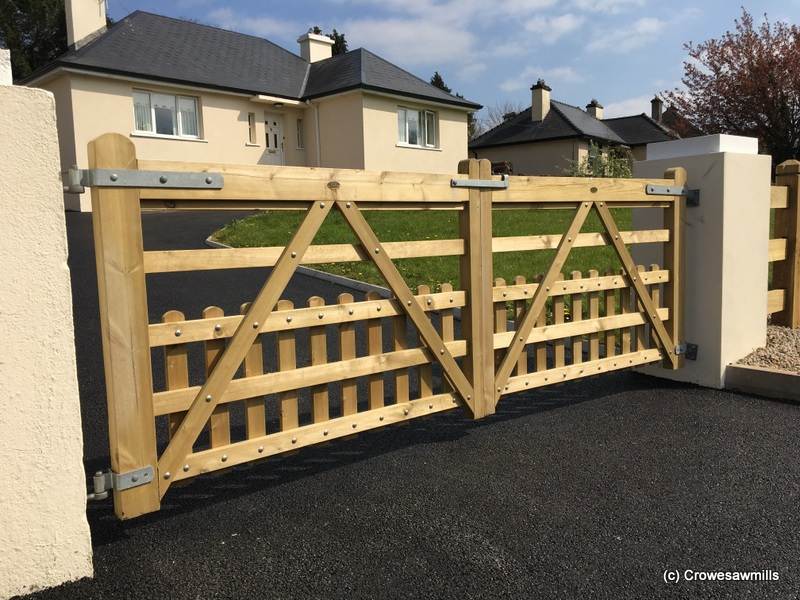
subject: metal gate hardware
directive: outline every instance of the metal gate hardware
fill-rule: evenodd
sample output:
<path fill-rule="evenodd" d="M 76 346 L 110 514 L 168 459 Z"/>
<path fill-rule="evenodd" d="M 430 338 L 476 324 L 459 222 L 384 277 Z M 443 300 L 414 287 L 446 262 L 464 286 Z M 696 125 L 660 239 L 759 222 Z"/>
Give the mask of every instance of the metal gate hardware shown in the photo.
<path fill-rule="evenodd" d="M 683 186 L 668 186 L 647 184 L 646 187 L 646 195 L 674 195 L 685 196 L 687 200 L 687 206 L 697 207 L 700 203 L 700 189 L 689 189 Z"/>
<path fill-rule="evenodd" d="M 463 179 L 451 179 L 451 187 L 456 188 L 494 189 L 506 189 L 509 187 L 508 176 L 503 173 L 500 180 L 485 180 Z"/>
<path fill-rule="evenodd" d="M 688 343 L 683 343 L 676 345 L 675 349 L 675 353 L 679 355 L 684 355 L 687 360 L 697 360 L 698 346 L 697 344 Z"/>
<path fill-rule="evenodd" d="M 115 490 L 119 491 L 128 489 L 147 484 L 153 481 L 154 475 L 154 471 L 153 466 L 148 466 L 121 474 L 115 473 L 109 470 L 96 472 L 93 478 L 93 492 L 88 494 L 88 500 L 102 500 L 108 498 L 110 490 Z"/>
<path fill-rule="evenodd" d="M 75 166 L 62 174 L 63 188 L 65 192 L 80 194 L 85 192 L 85 187 L 151 188 L 186 189 L 223 189 L 224 179 L 222 173 L 206 172 L 192 172 L 144 171 L 129 169 L 80 169 Z"/>

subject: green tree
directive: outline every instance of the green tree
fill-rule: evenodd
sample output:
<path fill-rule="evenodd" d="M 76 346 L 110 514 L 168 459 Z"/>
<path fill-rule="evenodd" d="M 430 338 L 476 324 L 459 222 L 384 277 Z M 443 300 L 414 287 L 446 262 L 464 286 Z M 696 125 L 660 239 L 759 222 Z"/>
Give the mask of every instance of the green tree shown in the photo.
<path fill-rule="evenodd" d="M 446 85 L 442 76 L 437 69 L 434 73 L 430 80 L 430 84 L 448 93 L 452 91 L 450 87 Z"/>
<path fill-rule="evenodd" d="M 629 149 L 622 147 L 602 147 L 594 142 L 590 142 L 587 156 L 580 160 L 570 161 L 570 165 L 565 170 L 565 175 L 576 177 L 594 177 L 627 178 L 632 177 L 632 159 Z"/>
<path fill-rule="evenodd" d="M 348 44 L 344 33 L 340 33 L 334 28 L 331 34 L 325 34 L 319 26 L 314 26 L 309 31 L 309 33 L 313 33 L 319 35 L 325 35 L 335 42 L 332 47 L 332 55 L 334 56 L 346 53 L 348 50 Z"/>
<path fill-rule="evenodd" d="M 67 42 L 64 0 L 0 0 L 0 44 L 11 51 L 12 74 L 16 80 L 26 77 L 36 70 L 55 59 L 67 49 Z"/>

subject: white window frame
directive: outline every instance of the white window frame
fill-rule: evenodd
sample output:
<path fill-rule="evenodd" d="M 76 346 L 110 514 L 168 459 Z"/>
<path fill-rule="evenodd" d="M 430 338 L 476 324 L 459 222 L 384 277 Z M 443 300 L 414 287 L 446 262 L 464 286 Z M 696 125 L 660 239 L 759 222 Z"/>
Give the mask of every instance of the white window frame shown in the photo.
<path fill-rule="evenodd" d="M 439 149 L 439 117 L 438 112 L 426 109 L 413 108 L 405 106 L 398 106 L 397 110 L 398 128 L 398 138 L 397 145 L 402 147 L 432 149 Z M 414 144 L 408 142 L 409 137 L 408 122 L 408 112 L 416 112 L 418 115 L 418 143 Z M 428 117 L 433 116 L 433 143 L 428 143 Z M 402 113 L 405 130 L 401 134 L 400 121 Z"/>
<path fill-rule="evenodd" d="M 165 93 L 144 89 L 135 88 L 132 95 L 134 111 L 134 133 L 137 134 L 158 137 L 184 139 L 197 140 L 201 140 L 201 126 L 200 105 L 199 98 L 192 96 Z M 175 133 L 171 134 L 157 133 L 155 108 L 153 104 L 153 95 L 172 98 L 173 104 L 173 120 Z M 135 106 L 136 102 L 135 97 L 137 94 L 146 95 L 148 99 L 150 110 L 150 130 L 137 129 L 135 111 Z M 182 133 L 183 126 L 180 114 L 181 112 L 180 104 L 182 100 L 192 102 L 194 106 L 195 124 L 197 134 L 192 134 Z"/>

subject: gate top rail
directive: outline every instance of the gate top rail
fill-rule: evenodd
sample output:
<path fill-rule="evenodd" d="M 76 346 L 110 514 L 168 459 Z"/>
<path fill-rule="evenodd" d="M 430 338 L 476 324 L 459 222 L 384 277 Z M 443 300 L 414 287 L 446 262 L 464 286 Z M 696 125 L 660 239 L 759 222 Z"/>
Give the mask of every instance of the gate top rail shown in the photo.
<path fill-rule="evenodd" d="M 137 165 L 142 171 L 173 176 L 179 173 L 193 173 L 190 184 L 178 189 L 167 189 L 169 185 L 149 181 L 153 175 L 144 176 L 151 185 L 140 187 L 140 199 L 145 208 L 257 208 L 261 202 L 263 207 L 274 209 L 298 209 L 298 204 L 332 199 L 370 203 L 370 209 L 387 208 L 394 210 L 423 206 L 428 208 L 457 209 L 469 199 L 469 187 L 453 186 L 452 182 L 465 179 L 459 175 L 329 168 L 255 165 L 239 165 L 139 160 Z M 508 187 L 491 189 L 493 205 L 540 204 L 552 208 L 583 201 L 604 201 L 616 205 L 665 206 L 686 193 L 682 187 L 676 187 L 672 179 L 628 179 L 539 176 L 494 176 L 488 180 Z M 676 195 L 653 195 L 653 188 L 671 189 Z M 224 186 L 216 187 L 223 179 Z"/>

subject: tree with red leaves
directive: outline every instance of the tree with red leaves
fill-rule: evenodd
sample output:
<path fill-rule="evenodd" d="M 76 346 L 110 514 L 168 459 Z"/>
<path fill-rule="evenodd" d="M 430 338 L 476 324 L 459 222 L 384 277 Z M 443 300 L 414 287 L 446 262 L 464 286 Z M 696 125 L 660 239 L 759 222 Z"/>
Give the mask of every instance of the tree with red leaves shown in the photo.
<path fill-rule="evenodd" d="M 665 98 L 691 123 L 706 133 L 724 133 L 758 137 L 762 151 L 771 154 L 776 163 L 800 155 L 800 27 L 780 21 L 771 23 L 765 14 L 763 23 L 756 25 L 752 16 L 743 8 L 741 17 L 735 20 L 735 31 L 728 31 L 719 38 L 697 44 L 691 43 L 684 45 L 689 57 L 684 63 L 682 82 L 685 88 L 664 92 Z"/>

